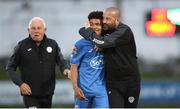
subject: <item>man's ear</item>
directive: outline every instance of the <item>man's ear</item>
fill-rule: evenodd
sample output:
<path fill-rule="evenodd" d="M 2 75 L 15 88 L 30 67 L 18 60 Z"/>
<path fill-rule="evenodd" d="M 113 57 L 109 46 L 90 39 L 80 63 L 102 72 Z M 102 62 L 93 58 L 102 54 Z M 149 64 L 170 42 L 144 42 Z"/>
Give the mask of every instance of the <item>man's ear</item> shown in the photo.
<path fill-rule="evenodd" d="M 27 27 L 28 33 L 30 33 L 30 29 L 28 28 Z"/>
<path fill-rule="evenodd" d="M 118 19 L 115 20 L 116 26 L 120 25 L 119 24 L 120 20 Z"/>

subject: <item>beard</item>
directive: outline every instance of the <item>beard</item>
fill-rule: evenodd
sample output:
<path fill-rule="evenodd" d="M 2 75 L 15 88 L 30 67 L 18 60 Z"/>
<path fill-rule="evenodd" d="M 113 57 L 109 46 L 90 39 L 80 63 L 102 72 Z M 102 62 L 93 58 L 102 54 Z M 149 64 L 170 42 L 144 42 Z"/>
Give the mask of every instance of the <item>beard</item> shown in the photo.
<path fill-rule="evenodd" d="M 103 24 L 103 28 L 104 34 L 110 34 L 115 31 L 116 27 L 115 29 L 115 25 L 113 25 Z"/>
<path fill-rule="evenodd" d="M 103 30 L 105 31 L 109 30 L 109 25 L 105 24 L 103 24 Z"/>

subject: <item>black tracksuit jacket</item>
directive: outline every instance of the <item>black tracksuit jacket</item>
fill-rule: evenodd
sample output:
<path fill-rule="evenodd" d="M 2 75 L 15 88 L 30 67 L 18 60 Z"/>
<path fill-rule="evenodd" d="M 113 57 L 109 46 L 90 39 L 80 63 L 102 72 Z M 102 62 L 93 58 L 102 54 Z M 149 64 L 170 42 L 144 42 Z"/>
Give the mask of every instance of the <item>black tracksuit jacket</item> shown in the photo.
<path fill-rule="evenodd" d="M 63 70 L 69 67 L 64 58 L 56 41 L 48 38 L 47 38 L 45 34 L 44 37 L 40 45 L 38 47 L 35 43 L 31 38 L 30 36 L 27 38 L 19 42 L 17 46 L 15 47 L 13 55 L 11 56 L 6 68 L 8 74 L 14 83 L 19 86 L 23 83 L 27 83 L 31 88 L 32 92 L 32 96 L 42 96 L 51 95 L 54 93 L 55 85 L 55 68 L 56 64 L 59 65 L 61 71 L 65 71 Z M 20 71 L 20 76 L 17 75 L 16 70 L 18 66 Z"/>
<path fill-rule="evenodd" d="M 105 68 L 106 80 L 108 87 L 113 87 L 117 88 L 122 86 L 123 87 L 135 87 L 140 88 L 140 75 L 138 66 L 137 61 L 136 51 L 136 47 L 135 43 L 134 36 L 130 28 L 126 25 L 122 23 L 117 27 L 119 28 L 116 29 L 111 31 L 110 34 L 108 34 L 103 37 L 98 37 L 94 31 L 92 29 L 88 28 L 89 29 L 81 28 L 79 31 L 80 35 L 81 35 L 85 38 L 94 42 L 95 45 L 99 47 L 104 49 L 104 54 L 105 60 L 104 58 L 105 64 Z"/>

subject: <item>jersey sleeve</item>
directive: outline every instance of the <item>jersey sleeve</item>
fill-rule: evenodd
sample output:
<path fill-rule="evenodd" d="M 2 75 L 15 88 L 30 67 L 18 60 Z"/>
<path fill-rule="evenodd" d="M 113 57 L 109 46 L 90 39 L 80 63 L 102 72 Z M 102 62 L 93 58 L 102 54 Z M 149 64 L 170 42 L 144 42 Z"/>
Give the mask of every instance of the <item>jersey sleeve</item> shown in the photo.
<path fill-rule="evenodd" d="M 87 51 L 86 47 L 78 43 L 76 43 L 74 48 L 73 49 L 70 60 L 70 64 L 75 64 L 79 65 L 83 57 L 86 53 Z"/>

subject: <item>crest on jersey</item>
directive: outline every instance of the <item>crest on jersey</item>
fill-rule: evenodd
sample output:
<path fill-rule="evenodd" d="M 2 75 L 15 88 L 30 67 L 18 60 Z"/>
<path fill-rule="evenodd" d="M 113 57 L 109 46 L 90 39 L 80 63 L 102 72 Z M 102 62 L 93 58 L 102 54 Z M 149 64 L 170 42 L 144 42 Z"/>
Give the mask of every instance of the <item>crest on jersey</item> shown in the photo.
<path fill-rule="evenodd" d="M 74 47 L 72 53 L 74 55 L 78 54 L 77 53 L 77 49 L 78 48 Z"/>

